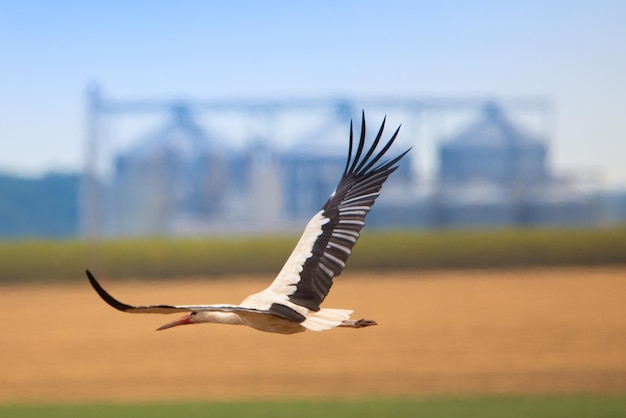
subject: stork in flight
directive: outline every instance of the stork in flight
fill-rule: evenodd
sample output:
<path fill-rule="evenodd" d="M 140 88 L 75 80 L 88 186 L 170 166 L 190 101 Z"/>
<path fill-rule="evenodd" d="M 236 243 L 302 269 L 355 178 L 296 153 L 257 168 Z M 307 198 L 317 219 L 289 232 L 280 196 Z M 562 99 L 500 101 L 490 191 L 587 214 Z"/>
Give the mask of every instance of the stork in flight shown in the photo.
<path fill-rule="evenodd" d="M 314 215 L 307 225 L 302 236 L 285 264 L 269 287 L 258 293 L 249 296 L 239 305 L 155 305 L 133 306 L 120 302 L 105 291 L 88 269 L 86 273 L 92 286 L 102 299 L 115 309 L 131 313 L 163 313 L 188 312 L 182 318 L 161 326 L 158 331 L 180 325 L 202 323 L 217 323 L 249 326 L 262 331 L 285 334 L 291 334 L 307 330 L 322 331 L 337 327 L 359 328 L 376 325 L 376 321 L 364 319 L 350 320 L 353 310 L 320 308 L 333 283 L 333 278 L 341 273 L 365 223 L 365 218 L 379 195 L 383 184 L 397 168 L 397 163 L 410 149 L 390 160 L 379 162 L 397 137 L 400 126 L 380 151 L 376 152 L 385 124 L 385 118 L 372 145 L 365 151 L 366 124 L 363 113 L 360 138 L 353 157 L 353 129 L 351 121 L 347 163 L 339 184 L 321 210 Z"/>

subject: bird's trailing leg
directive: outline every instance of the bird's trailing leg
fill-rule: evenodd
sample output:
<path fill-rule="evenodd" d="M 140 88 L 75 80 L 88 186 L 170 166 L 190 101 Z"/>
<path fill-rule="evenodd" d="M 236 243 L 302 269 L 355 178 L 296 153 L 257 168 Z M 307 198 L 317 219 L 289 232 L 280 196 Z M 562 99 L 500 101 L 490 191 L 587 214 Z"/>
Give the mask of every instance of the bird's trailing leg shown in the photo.
<path fill-rule="evenodd" d="M 345 320 L 338 326 L 340 327 L 361 328 L 376 325 L 378 324 L 373 320 L 364 319 L 360 319 L 358 320 Z"/>

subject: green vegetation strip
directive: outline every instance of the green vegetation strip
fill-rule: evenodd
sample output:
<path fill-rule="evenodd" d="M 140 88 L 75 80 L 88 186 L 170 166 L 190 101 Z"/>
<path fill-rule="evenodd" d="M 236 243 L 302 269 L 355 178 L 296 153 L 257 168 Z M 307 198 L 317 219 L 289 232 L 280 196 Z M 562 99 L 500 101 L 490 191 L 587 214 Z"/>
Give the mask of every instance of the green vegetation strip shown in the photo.
<path fill-rule="evenodd" d="M 390 417 L 469 418 L 580 418 L 605 418 L 626 416 L 626 395 L 566 395 L 562 396 L 511 396 L 457 399 L 393 400 L 311 401 L 256 402 L 227 403 L 223 402 L 207 403 L 156 404 L 136 405 L 60 405 L 38 406 L 0 406 L 0 416 L 5 417 L 35 418 L 112 417 L 120 418 L 144 416 L 154 418 L 183 417 L 187 418 L 202 417 L 227 417 L 319 418 L 320 416 L 372 418 Z"/>
<path fill-rule="evenodd" d="M 276 274 L 295 245 L 298 236 L 280 237 L 227 238 L 215 239 L 176 239 L 108 240 L 97 242 L 75 241 L 0 241 L 0 282 L 18 282 L 83 279 L 84 268 L 92 269 L 96 274 L 111 277 L 141 277 L 154 278 L 178 276 L 239 274 Z M 354 270 L 387 270 L 545 266 L 596 266 L 626 264 L 626 227 L 607 229 L 524 229 L 479 231 L 377 232 L 366 232 L 357 244 L 347 266 Z"/>

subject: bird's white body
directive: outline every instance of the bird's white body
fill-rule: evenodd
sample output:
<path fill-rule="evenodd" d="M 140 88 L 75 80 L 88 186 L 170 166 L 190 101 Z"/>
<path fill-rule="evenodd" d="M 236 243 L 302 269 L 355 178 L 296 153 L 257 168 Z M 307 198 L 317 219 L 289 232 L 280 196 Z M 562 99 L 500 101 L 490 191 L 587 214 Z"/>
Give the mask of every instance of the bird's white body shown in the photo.
<path fill-rule="evenodd" d="M 191 322 L 223 324 L 232 325 L 244 325 L 261 331 L 284 334 L 291 334 L 301 332 L 308 330 L 317 331 L 321 331 L 340 326 L 344 323 L 349 323 L 349 318 L 352 311 L 350 310 L 323 308 L 316 312 L 310 312 L 303 323 L 299 323 L 277 316 L 261 313 L 241 311 L 237 312 L 203 311 L 197 312 Z M 170 324 L 166 324 L 162 329 L 168 328 Z M 171 322 L 172 326 L 177 324 Z"/>
<path fill-rule="evenodd" d="M 396 164 L 409 150 L 401 154 L 392 160 L 375 165 L 390 147 L 398 133 L 398 129 L 379 154 L 373 154 L 384 130 L 384 121 L 373 144 L 361 159 L 365 141 L 365 120 L 363 116 L 361 135 L 356 154 L 352 159 L 352 124 L 350 128 L 350 144 L 347 164 L 339 184 L 322 209 L 311 218 L 297 244 L 285 264 L 269 287 L 258 293 L 246 297 L 240 305 L 189 305 L 181 306 L 159 305 L 131 306 L 118 301 L 104 290 L 88 270 L 87 275 L 96 292 L 110 305 L 121 311 L 135 313 L 170 313 L 184 311 L 189 314 L 158 329 L 164 329 L 179 325 L 198 323 L 217 323 L 235 325 L 245 325 L 261 331 L 285 334 L 291 334 L 307 330 L 322 331 L 337 327 L 359 328 L 377 324 L 370 320 L 349 320 L 353 310 L 324 308 L 319 307 L 332 286 L 333 278 L 341 273 L 364 224 L 365 217 L 379 195 L 383 184 L 391 173 L 397 168 Z"/>
<path fill-rule="evenodd" d="M 313 255 L 312 250 L 315 242 L 322 232 L 322 226 L 330 221 L 324 217 L 320 210 L 309 222 L 290 256 L 277 276 L 270 286 L 261 292 L 251 295 L 244 299 L 240 306 L 262 310 L 268 310 L 275 303 L 283 304 L 307 318 L 295 327 L 293 321 L 286 320 L 289 324 L 283 324 L 284 318 L 275 317 L 271 318 L 264 318 L 255 314 L 243 313 L 242 318 L 246 325 L 257 329 L 266 331 L 266 327 L 272 328 L 289 329 L 296 328 L 290 333 L 302 331 L 306 329 L 317 331 L 325 330 L 339 326 L 344 321 L 349 320 L 352 310 L 322 308 L 318 311 L 313 311 L 289 301 L 288 296 L 294 292 L 301 278 L 300 274 L 303 269 L 304 262 Z"/>

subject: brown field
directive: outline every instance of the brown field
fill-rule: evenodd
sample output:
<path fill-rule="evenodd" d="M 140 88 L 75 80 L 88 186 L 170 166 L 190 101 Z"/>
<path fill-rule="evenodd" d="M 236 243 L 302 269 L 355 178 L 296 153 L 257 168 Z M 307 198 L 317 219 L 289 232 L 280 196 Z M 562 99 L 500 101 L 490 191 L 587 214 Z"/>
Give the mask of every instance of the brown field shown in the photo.
<path fill-rule="evenodd" d="M 309 332 L 291 336 L 266 334 L 248 328 L 217 325 L 186 326 L 160 332 L 153 329 L 174 317 L 157 315 L 132 315 L 118 312 L 105 305 L 85 282 L 79 285 L 9 286 L 0 287 L 0 402 L 219 399 L 416 396 L 442 394 L 626 392 L 626 269 L 565 269 L 561 268 L 508 271 L 474 271 L 395 273 L 384 276 L 347 272 L 339 278 L 324 306 L 355 309 L 355 316 L 376 319 L 381 325 L 361 330 L 337 329 L 321 333 Z M 267 285 L 262 279 L 241 277 L 210 281 L 124 282 L 101 279 L 106 288 L 128 303 L 237 303 L 245 296 Z"/>

